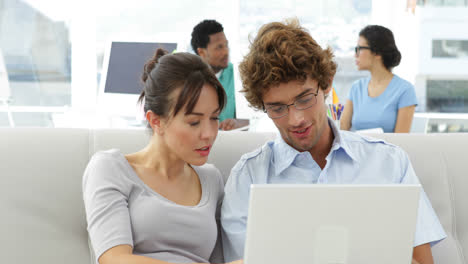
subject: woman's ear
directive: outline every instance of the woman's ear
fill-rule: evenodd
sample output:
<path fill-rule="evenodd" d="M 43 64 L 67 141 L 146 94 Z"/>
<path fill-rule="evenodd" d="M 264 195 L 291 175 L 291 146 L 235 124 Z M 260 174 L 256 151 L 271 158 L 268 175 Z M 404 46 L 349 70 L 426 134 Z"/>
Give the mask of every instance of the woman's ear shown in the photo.
<path fill-rule="evenodd" d="M 146 113 L 146 119 L 151 127 L 154 133 L 158 133 L 158 134 L 162 135 L 163 131 L 162 126 L 161 117 L 150 110 L 149 109 Z"/>
<path fill-rule="evenodd" d="M 378 61 L 381 61 L 383 64 L 383 60 L 382 55 L 375 53 L 371 53 L 374 55 L 374 59 Z"/>

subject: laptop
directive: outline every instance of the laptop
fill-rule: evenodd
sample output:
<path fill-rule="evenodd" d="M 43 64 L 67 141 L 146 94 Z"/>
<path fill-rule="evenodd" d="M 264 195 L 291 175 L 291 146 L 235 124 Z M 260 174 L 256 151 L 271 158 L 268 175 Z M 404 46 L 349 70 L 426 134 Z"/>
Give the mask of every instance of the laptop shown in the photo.
<path fill-rule="evenodd" d="M 418 208 L 420 185 L 374 185 L 296 184 L 292 185 L 272 184 L 251 185 L 244 259 L 244 264 L 282 264 L 286 263 L 303 264 L 355 264 L 378 263 L 382 264 L 411 263 Z"/>

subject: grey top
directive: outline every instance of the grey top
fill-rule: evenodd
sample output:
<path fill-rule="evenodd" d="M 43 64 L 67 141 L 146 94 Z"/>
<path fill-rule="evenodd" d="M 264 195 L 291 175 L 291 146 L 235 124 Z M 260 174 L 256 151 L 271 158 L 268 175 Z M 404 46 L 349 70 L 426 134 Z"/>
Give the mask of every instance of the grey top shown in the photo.
<path fill-rule="evenodd" d="M 87 219 L 89 236 L 97 259 L 107 250 L 118 245 L 132 245 L 134 254 L 175 263 L 208 262 L 212 253 L 220 254 L 213 251 L 217 242 L 219 235 L 218 229 L 220 205 L 223 197 L 223 182 L 221 173 L 212 165 L 206 164 L 200 167 L 192 166 L 199 177 L 202 189 L 202 195 L 199 204 L 195 206 L 185 206 L 177 204 L 165 198 L 146 185 L 137 175 L 120 150 L 113 149 L 107 151 L 97 152 L 90 161 L 85 171 L 83 181 L 83 194 Z"/>

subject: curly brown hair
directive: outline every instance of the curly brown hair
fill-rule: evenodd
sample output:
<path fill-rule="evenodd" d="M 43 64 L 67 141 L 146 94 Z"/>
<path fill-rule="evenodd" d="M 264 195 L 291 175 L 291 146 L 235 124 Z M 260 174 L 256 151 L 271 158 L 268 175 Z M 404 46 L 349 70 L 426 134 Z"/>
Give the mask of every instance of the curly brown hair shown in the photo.
<path fill-rule="evenodd" d="M 275 86 L 292 81 L 298 81 L 305 82 L 308 76 L 317 81 L 319 86 L 322 90 L 326 90 L 330 84 L 336 71 L 337 66 L 333 59 L 333 54 L 330 48 L 322 49 L 312 37 L 307 30 L 301 27 L 297 19 L 293 19 L 283 22 L 273 22 L 262 26 L 254 40 L 250 45 L 250 51 L 239 65 L 239 69 L 243 86 L 243 92 L 247 100 L 251 106 L 257 109 L 263 109 L 263 95 L 270 87 Z"/>

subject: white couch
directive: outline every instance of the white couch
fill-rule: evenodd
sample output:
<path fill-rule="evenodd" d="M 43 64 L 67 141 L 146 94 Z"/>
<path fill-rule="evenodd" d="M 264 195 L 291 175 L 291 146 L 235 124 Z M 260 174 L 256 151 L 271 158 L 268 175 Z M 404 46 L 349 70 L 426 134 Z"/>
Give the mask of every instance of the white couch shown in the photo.
<path fill-rule="evenodd" d="M 0 218 L 0 263 L 37 264 L 78 264 L 93 263 L 89 247 L 81 191 L 81 177 L 90 157 L 95 151 L 112 148 L 119 148 L 125 153 L 136 151 L 147 143 L 149 132 L 142 130 L 103 130 L 28 128 L 0 128 L 0 167 L 1 179 L 0 206 L 2 214 Z M 449 237 L 434 247 L 433 252 L 437 264 L 468 264 L 468 134 L 381 134 L 376 135 L 404 148 L 408 152 L 417 173 Z M 275 137 L 274 133 L 226 132 L 219 134 L 209 161 L 215 164 L 226 176 L 242 153 L 247 152 Z"/>

